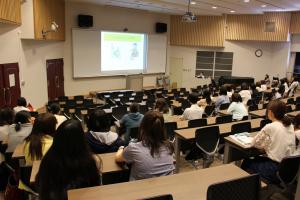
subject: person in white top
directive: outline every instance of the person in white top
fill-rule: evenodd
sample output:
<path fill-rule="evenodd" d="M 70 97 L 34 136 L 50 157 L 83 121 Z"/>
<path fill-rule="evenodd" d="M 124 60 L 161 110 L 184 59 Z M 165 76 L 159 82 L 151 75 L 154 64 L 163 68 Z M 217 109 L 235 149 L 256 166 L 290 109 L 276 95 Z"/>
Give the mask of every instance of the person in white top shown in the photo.
<path fill-rule="evenodd" d="M 248 116 L 248 112 L 246 106 L 242 103 L 242 99 L 240 95 L 238 93 L 234 93 L 232 96 L 232 102 L 229 107 L 227 111 L 227 113 L 232 115 L 233 120 L 242 120 L 244 116 Z"/>
<path fill-rule="evenodd" d="M 7 140 L 8 139 L 9 129 L 10 125 L 13 123 L 14 117 L 14 112 L 11 108 L 5 107 L 7 108 L 2 108 L 0 111 L 0 141 L 2 142 Z M 2 163 L 5 159 L 4 152 L 0 153 L 0 163 Z"/>
<path fill-rule="evenodd" d="M 241 91 L 239 93 L 241 96 L 244 104 L 247 105 L 248 100 L 252 99 L 251 98 L 251 94 L 249 90 L 249 86 L 245 83 L 242 83 L 241 87 Z"/>
<path fill-rule="evenodd" d="M 297 89 L 297 88 L 299 85 L 298 79 L 294 79 L 291 84 L 288 91 L 288 95 L 289 97 L 293 96 L 295 92 Z"/>
<path fill-rule="evenodd" d="M 16 113 L 23 110 L 26 111 L 30 112 L 30 111 L 27 107 L 27 102 L 25 98 L 23 97 L 19 97 L 21 98 L 18 98 L 17 102 L 17 106 L 13 108 L 14 112 Z"/>
<path fill-rule="evenodd" d="M 259 156 L 253 159 L 245 159 L 241 167 L 245 170 L 251 173 L 259 173 L 263 180 L 269 183 L 280 183 L 276 175 L 278 168 L 279 164 L 285 157 L 293 155 L 295 151 L 295 137 L 294 128 L 292 124 L 291 120 L 286 114 L 286 104 L 279 100 L 274 100 L 269 103 L 268 108 L 268 117 L 272 122 L 272 123 L 265 125 L 263 129 L 253 138 L 252 145 L 257 148 L 266 152 L 266 156 Z"/>
<path fill-rule="evenodd" d="M 56 128 L 57 129 L 63 122 L 67 120 L 67 118 L 65 116 L 61 115 L 60 114 L 60 108 L 59 104 L 55 103 L 52 103 L 49 108 L 50 112 L 54 115 L 57 121 Z"/>
<path fill-rule="evenodd" d="M 188 98 L 189 98 L 190 103 L 192 104 L 190 108 L 186 108 L 182 116 L 181 115 L 181 119 L 186 120 L 191 120 L 198 119 L 202 118 L 202 114 L 204 113 L 204 109 L 197 104 L 198 100 L 198 95 L 195 93 L 191 93 Z"/>

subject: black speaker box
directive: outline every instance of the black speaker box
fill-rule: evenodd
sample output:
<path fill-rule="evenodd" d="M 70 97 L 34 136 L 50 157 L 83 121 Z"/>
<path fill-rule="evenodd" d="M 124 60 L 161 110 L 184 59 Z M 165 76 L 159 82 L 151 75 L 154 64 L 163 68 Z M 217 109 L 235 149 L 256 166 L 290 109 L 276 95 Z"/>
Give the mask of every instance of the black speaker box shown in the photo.
<path fill-rule="evenodd" d="M 93 27 L 93 16 L 87 15 L 78 15 L 78 26 L 81 27 L 90 28 L 88 27 Z"/>
<path fill-rule="evenodd" d="M 156 23 L 156 33 L 163 33 L 167 32 L 167 24 L 165 23 Z"/>

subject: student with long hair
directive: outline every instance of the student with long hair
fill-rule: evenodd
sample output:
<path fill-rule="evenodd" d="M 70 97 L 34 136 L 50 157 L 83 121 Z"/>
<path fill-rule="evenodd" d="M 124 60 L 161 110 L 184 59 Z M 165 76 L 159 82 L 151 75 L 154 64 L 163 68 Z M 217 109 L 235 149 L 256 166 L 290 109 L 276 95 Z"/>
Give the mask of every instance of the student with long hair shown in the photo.
<path fill-rule="evenodd" d="M 233 120 L 242 120 L 244 116 L 248 116 L 248 112 L 246 106 L 242 103 L 242 99 L 240 95 L 238 93 L 234 93 L 232 96 L 232 102 L 229 107 L 227 111 L 227 113 L 232 115 Z"/>
<path fill-rule="evenodd" d="M 67 200 L 67 190 L 72 189 L 96 186 L 101 184 L 100 178 L 101 160 L 97 157 L 93 156 L 88 146 L 84 137 L 84 132 L 80 122 L 75 120 L 67 120 L 60 125 L 54 137 L 52 146 L 51 147 L 42 160 L 40 166 L 36 179 L 36 183 L 38 188 L 39 198 L 41 200 Z"/>
<path fill-rule="evenodd" d="M 272 123 L 265 125 L 263 129 L 254 137 L 252 144 L 255 147 L 262 150 L 266 152 L 266 156 L 259 156 L 253 159 L 248 159 L 243 162 L 242 168 L 251 173 L 258 173 L 266 182 L 273 183 L 280 183 L 276 175 L 280 161 L 284 158 L 293 154 L 295 150 L 295 135 L 293 126 L 290 118 L 286 114 L 286 104 L 279 100 L 274 100 L 269 103 L 267 110 L 267 114 Z"/>
<path fill-rule="evenodd" d="M 89 115 L 88 124 L 87 122 L 88 131 L 86 134 L 86 139 L 93 152 L 97 154 L 112 152 L 116 152 L 120 146 L 124 145 L 125 143 L 118 135 L 117 133 L 110 131 L 111 123 L 110 116 L 107 114 L 101 109 L 96 109 Z"/>
<path fill-rule="evenodd" d="M 57 121 L 53 114 L 49 113 L 45 113 L 38 115 L 34 122 L 32 130 L 30 134 L 25 140 L 24 152 L 25 156 L 26 165 L 32 165 L 33 160 L 41 160 L 43 156 L 44 156 L 51 146 L 53 141 L 53 136 L 55 133 L 55 129 Z"/>
<path fill-rule="evenodd" d="M 169 107 L 169 106 L 164 98 L 158 98 L 155 105 L 154 110 L 159 112 L 162 113 L 165 121 L 169 121 L 170 116 L 171 118 L 172 113 Z"/>
<path fill-rule="evenodd" d="M 130 180 L 136 180 L 148 178 L 168 175 L 172 174 L 175 168 L 173 162 L 173 157 L 172 155 L 174 151 L 173 145 L 171 143 L 168 139 L 164 127 L 164 120 L 162 114 L 156 111 L 150 111 L 145 114 L 140 127 L 140 133 L 139 142 L 135 143 L 130 143 L 126 148 L 120 147 L 116 155 L 116 162 L 125 162 L 131 165 Z"/>
<path fill-rule="evenodd" d="M 9 127 L 8 142 L 8 146 L 6 152 L 13 153 L 17 145 L 23 143 L 24 139 L 31 133 L 32 129 L 32 125 L 33 121 L 31 119 L 31 114 L 27 111 L 20 111 L 18 112 L 17 112 L 15 117 L 14 124 L 13 124 Z"/>

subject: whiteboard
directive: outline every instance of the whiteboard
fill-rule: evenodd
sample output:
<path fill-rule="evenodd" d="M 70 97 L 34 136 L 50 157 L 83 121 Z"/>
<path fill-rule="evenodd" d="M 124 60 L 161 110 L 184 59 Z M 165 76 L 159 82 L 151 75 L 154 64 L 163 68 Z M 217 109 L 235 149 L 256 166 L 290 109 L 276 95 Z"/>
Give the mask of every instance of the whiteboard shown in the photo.
<path fill-rule="evenodd" d="M 73 58 L 73 78 L 98 77 L 98 76 L 131 75 L 129 74 L 106 74 L 101 71 L 101 30 L 83 29 L 72 29 L 72 36 Z M 144 74 L 155 73 L 165 73 L 166 69 L 167 53 L 167 36 L 163 34 L 148 34 L 147 53 L 147 63 L 145 71 L 144 69 Z"/>

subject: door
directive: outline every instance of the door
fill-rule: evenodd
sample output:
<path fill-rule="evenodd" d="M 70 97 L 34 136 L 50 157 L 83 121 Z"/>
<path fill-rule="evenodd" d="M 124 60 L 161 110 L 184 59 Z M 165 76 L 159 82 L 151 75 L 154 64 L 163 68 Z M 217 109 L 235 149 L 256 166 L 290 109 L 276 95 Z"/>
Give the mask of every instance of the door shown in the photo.
<path fill-rule="evenodd" d="M 170 60 L 170 76 L 171 84 L 176 83 L 177 83 L 177 88 L 180 88 L 182 85 L 183 66 L 183 58 L 177 58 L 171 57 Z"/>
<path fill-rule="evenodd" d="M 47 73 L 48 93 L 48 100 L 53 100 L 58 97 L 63 96 L 64 96 L 64 83 L 63 68 L 64 62 L 63 64 L 63 59 L 51 59 L 53 60 L 48 60 L 46 61 Z"/>
<path fill-rule="evenodd" d="M 1 68 L 2 68 L 3 78 L 3 83 L 4 101 L 4 105 L 11 107 L 15 107 L 17 104 L 17 99 L 21 96 L 21 92 L 19 78 L 19 70 L 18 63 L 12 63 L 10 64 L 3 64 Z M 1 85 L 0 87 L 1 89 Z"/>

